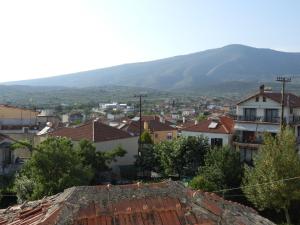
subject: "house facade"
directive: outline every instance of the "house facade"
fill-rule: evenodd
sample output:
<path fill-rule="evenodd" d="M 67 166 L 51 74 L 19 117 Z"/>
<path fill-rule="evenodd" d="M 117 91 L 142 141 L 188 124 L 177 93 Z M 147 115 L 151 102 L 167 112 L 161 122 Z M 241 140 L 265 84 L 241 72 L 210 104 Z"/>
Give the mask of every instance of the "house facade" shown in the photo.
<path fill-rule="evenodd" d="M 235 123 L 234 130 L 235 128 L 235 135 L 233 143 L 234 147 L 239 151 L 240 151 L 241 159 L 248 162 L 252 160 L 263 141 L 263 134 L 266 132 L 270 133 L 275 136 L 280 131 L 281 109 L 281 104 L 282 94 L 277 92 L 266 91 L 263 84 L 257 93 L 241 101 L 237 105 Z M 290 126 L 295 130 L 295 134 L 297 138 L 297 142 L 299 145 L 300 135 L 300 97 L 290 93 L 286 93 L 284 97 L 283 119 L 285 124 Z"/>
<path fill-rule="evenodd" d="M 194 136 L 202 136 L 208 139 L 209 143 L 212 147 L 220 147 L 228 145 L 231 145 L 232 140 L 234 123 L 233 119 L 227 116 L 220 116 L 222 117 L 214 118 L 209 118 L 209 119 L 198 122 L 197 122 L 193 125 L 182 129 L 181 134 L 183 137 Z"/>
<path fill-rule="evenodd" d="M 26 148 L 20 148 L 12 150 L 12 146 L 16 141 L 8 136 L 1 134 L 0 135 L 0 175 L 7 174 L 9 174 L 15 171 L 20 169 L 24 162 L 29 159 L 31 154 L 29 150 Z"/>
<path fill-rule="evenodd" d="M 95 146 L 97 151 L 106 152 L 114 149 L 120 146 L 127 152 L 124 157 L 119 157 L 115 162 L 111 162 L 110 165 L 114 174 L 121 175 L 125 169 L 134 166 L 136 158 L 135 157 L 138 153 L 138 137 L 132 136 L 126 132 L 102 123 L 98 121 L 89 121 L 81 125 L 74 127 L 67 127 L 59 128 L 46 134 L 41 135 L 37 138 L 36 143 L 37 144 L 49 137 L 65 137 L 71 139 L 75 144 L 82 140 L 87 140 L 92 142 Z"/>
<path fill-rule="evenodd" d="M 26 139 L 27 140 L 32 141 L 36 133 L 38 132 L 39 128 L 38 120 L 37 119 L 39 112 L 33 110 L 22 108 L 6 105 L 0 105 L 0 133 L 8 136 L 15 140 L 22 140 Z"/>
<path fill-rule="evenodd" d="M 22 108 L 6 105 L 0 105 L 0 125 L 1 129 L 12 126 L 21 126 L 25 127 L 36 126 L 37 124 L 37 117 L 39 113 L 39 112 L 33 110 Z"/>
<path fill-rule="evenodd" d="M 178 136 L 178 132 L 176 128 L 174 127 L 172 123 L 166 120 L 161 116 L 152 115 L 150 116 L 143 116 L 142 119 L 142 132 L 147 131 L 149 132 L 154 143 L 155 144 L 159 143 L 163 141 L 176 139 Z M 128 122 L 122 129 L 123 130 L 127 132 L 133 136 L 139 136 L 140 130 L 140 126 L 139 117 L 137 117 Z"/>

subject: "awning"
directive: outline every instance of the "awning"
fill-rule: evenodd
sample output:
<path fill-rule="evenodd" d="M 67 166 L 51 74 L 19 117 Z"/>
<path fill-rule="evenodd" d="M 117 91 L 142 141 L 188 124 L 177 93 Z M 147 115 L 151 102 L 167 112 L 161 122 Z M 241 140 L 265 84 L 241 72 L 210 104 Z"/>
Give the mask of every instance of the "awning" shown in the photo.
<path fill-rule="evenodd" d="M 236 123 L 234 127 L 235 130 L 244 131 L 262 132 L 266 132 L 277 133 L 280 131 L 280 126 L 275 124 L 264 124 L 246 123 Z"/>

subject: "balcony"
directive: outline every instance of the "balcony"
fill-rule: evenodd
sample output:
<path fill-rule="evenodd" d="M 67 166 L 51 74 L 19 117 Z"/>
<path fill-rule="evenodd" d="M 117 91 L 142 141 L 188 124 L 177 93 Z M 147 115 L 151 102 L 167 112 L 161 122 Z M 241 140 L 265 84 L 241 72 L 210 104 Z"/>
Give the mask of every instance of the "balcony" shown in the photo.
<path fill-rule="evenodd" d="M 252 122 L 258 123 L 260 122 L 269 123 L 280 123 L 280 117 L 265 117 L 249 116 L 235 116 L 235 118 L 233 118 L 237 121 Z"/>
<path fill-rule="evenodd" d="M 244 138 L 240 136 L 234 136 L 233 141 L 233 145 L 237 147 L 250 148 L 256 149 L 259 148 L 260 145 L 263 144 L 263 140 L 260 138 L 256 138 L 244 137 Z"/>
<path fill-rule="evenodd" d="M 280 122 L 280 117 L 266 117 L 248 116 L 234 116 L 234 120 L 240 122 L 246 122 L 263 123 L 272 123 L 279 124 Z M 291 115 L 293 116 L 284 117 L 284 121 L 285 121 L 289 124 L 299 124 L 300 122 L 300 116 L 295 116 Z"/>
<path fill-rule="evenodd" d="M 299 124 L 300 122 L 300 116 L 291 116 L 287 118 L 289 119 L 288 120 L 290 124 Z"/>

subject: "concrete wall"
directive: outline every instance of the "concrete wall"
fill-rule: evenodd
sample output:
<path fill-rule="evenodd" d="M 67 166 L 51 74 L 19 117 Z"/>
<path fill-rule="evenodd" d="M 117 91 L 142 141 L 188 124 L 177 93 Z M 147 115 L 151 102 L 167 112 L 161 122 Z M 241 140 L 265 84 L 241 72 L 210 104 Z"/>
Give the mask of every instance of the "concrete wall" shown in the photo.
<path fill-rule="evenodd" d="M 135 156 L 137 155 L 138 151 L 138 137 L 129 137 L 131 138 L 126 138 L 109 141 L 95 143 L 96 149 L 98 151 L 109 151 L 114 149 L 120 146 L 125 150 L 126 150 L 127 154 L 123 157 L 118 158 L 116 162 L 112 162 L 111 166 L 132 165 L 134 164 L 135 160 Z"/>
<path fill-rule="evenodd" d="M 223 146 L 230 145 L 231 145 L 232 134 L 226 134 L 212 133 L 196 132 L 186 131 L 182 131 L 182 133 L 181 133 L 183 137 L 194 136 L 199 136 L 203 135 L 204 137 L 208 138 L 209 142 L 210 145 L 211 143 L 211 139 L 214 138 L 222 138 L 223 140 Z"/>

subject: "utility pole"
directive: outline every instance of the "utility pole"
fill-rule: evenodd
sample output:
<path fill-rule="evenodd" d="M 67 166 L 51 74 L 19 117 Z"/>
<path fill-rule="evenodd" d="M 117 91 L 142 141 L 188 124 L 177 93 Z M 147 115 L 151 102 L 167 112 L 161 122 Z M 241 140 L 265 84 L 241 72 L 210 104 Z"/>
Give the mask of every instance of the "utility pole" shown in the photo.
<path fill-rule="evenodd" d="M 281 77 L 277 77 L 276 81 L 280 82 L 282 83 L 282 87 L 281 94 L 282 94 L 281 99 L 281 112 L 280 123 L 280 127 L 281 131 L 283 130 L 284 126 L 284 108 L 285 100 L 284 102 L 285 98 L 284 100 L 285 94 L 285 87 L 286 83 L 291 82 L 291 78 L 289 77 L 285 77 L 279 76 Z"/>
<path fill-rule="evenodd" d="M 139 118 L 140 116 L 139 121 L 139 143 L 138 152 L 138 156 L 140 156 L 140 152 L 142 147 L 141 137 L 142 133 L 142 98 L 144 97 L 148 97 L 144 94 L 138 94 L 140 95 L 136 95 L 133 97 L 138 97 L 139 99 Z"/>

